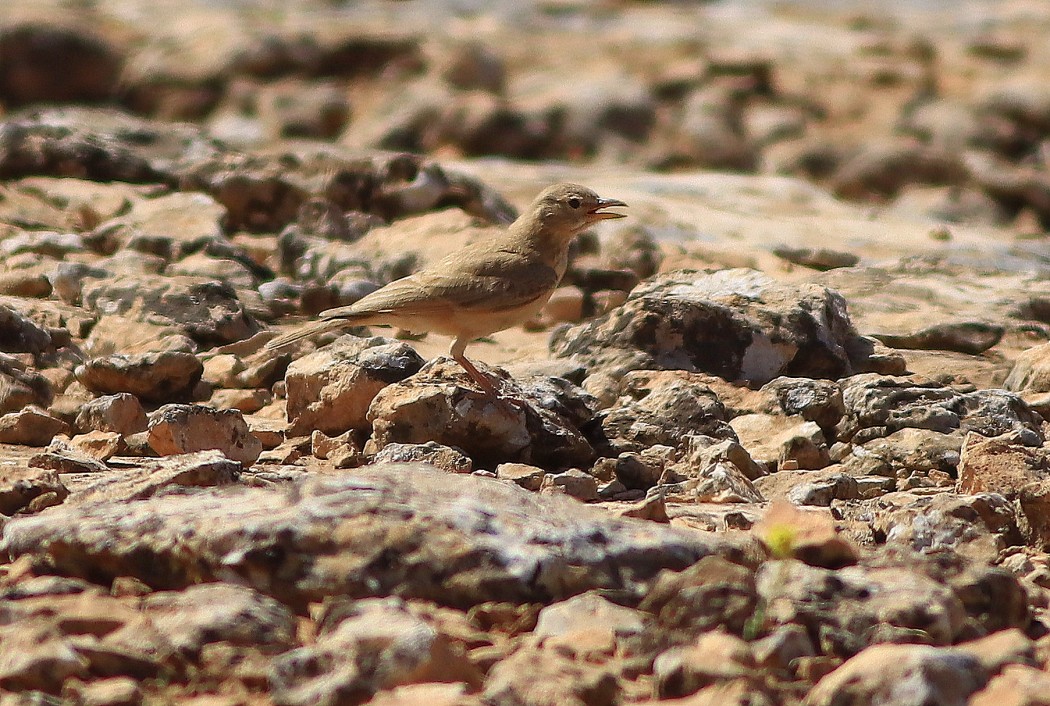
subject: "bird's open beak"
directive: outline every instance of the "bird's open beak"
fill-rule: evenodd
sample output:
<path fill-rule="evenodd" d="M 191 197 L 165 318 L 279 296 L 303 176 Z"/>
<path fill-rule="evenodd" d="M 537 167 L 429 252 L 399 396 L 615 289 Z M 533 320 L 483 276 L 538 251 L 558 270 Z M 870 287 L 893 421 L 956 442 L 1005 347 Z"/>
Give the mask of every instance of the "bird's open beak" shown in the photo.
<path fill-rule="evenodd" d="M 602 211 L 601 209 L 609 207 L 625 207 L 628 205 L 619 200 L 613 199 L 598 199 L 598 206 L 587 214 L 592 221 L 621 218 L 626 216 L 626 214 Z"/>

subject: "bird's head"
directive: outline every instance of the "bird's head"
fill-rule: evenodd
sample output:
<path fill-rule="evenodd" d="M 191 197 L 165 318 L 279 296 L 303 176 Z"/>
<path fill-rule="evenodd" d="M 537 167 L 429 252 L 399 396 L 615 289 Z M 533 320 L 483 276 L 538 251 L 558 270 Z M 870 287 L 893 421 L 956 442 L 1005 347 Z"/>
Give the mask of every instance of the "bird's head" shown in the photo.
<path fill-rule="evenodd" d="M 599 221 L 624 217 L 625 214 L 603 210 L 609 207 L 627 207 L 624 202 L 614 199 L 604 199 L 588 188 L 570 183 L 561 183 L 549 187 L 539 195 L 527 215 L 546 230 L 556 231 L 566 237 L 566 241 L 588 227 Z"/>

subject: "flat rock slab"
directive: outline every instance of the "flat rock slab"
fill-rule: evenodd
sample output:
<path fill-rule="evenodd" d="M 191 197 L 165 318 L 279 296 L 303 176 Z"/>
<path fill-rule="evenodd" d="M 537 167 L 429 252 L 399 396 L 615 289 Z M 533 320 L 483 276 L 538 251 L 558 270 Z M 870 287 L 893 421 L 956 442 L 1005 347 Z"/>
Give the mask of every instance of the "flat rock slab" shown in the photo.
<path fill-rule="evenodd" d="M 106 583 L 118 576 L 133 576 L 156 588 L 178 588 L 223 577 L 243 583 L 299 609 L 331 595 L 416 597 L 462 608 L 488 601 L 548 602 L 598 588 L 641 594 L 661 568 L 680 570 L 713 553 L 743 562 L 744 546 L 737 541 L 702 532 L 672 528 L 638 520 L 614 518 L 566 498 L 539 496 L 492 479 L 446 474 L 421 465 L 404 464 L 342 476 L 312 479 L 283 489 L 228 487 L 168 494 L 136 500 L 107 500 L 50 509 L 36 516 L 12 519 L 4 528 L 0 551 L 16 556 L 36 555 L 60 572 Z"/>

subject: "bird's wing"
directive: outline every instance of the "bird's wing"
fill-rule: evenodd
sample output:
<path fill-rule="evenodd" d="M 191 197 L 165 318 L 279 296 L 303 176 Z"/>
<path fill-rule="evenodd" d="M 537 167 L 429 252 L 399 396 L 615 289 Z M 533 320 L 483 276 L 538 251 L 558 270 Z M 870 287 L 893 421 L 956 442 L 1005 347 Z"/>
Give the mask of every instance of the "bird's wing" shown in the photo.
<path fill-rule="evenodd" d="M 391 313 L 411 315 L 450 309 L 473 310 L 492 312 L 512 309 L 529 304 L 554 289 L 558 285 L 559 275 L 555 270 L 541 262 L 523 262 L 520 253 L 488 253 L 482 262 L 464 255 L 464 262 L 450 267 L 445 262 L 439 267 L 426 269 L 391 283 L 351 305 L 321 312 L 322 318 L 356 318 L 364 316 Z"/>

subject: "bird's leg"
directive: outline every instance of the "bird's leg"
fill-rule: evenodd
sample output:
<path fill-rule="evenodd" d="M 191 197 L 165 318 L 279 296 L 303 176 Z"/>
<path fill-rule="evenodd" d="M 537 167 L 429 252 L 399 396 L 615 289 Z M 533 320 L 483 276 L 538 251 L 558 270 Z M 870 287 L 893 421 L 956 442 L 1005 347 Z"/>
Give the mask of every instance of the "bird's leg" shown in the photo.
<path fill-rule="evenodd" d="M 527 406 L 524 401 L 501 396 L 491 381 L 472 364 L 466 357 L 464 352 L 468 340 L 456 338 L 453 342 L 449 351 L 452 358 L 460 365 L 485 393 L 496 399 L 505 401 L 522 410 Z"/>

